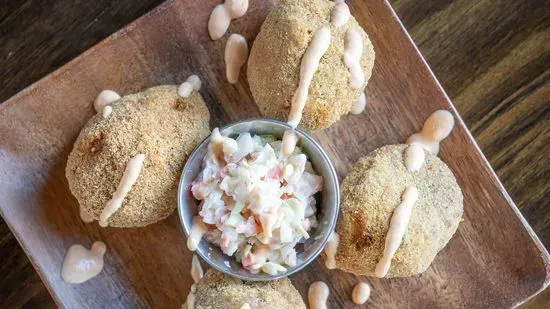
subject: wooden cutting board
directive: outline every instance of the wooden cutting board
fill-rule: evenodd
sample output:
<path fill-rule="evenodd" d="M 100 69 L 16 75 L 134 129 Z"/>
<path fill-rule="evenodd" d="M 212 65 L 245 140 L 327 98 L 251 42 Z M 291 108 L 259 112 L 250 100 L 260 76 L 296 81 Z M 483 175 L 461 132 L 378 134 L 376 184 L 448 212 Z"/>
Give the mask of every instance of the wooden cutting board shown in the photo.
<path fill-rule="evenodd" d="M 126 95 L 158 84 L 179 84 L 191 73 L 199 74 L 204 82 L 201 92 L 212 114 L 211 127 L 219 126 L 235 120 L 260 116 L 249 92 L 245 73 L 236 85 L 227 84 L 224 76 L 223 51 L 228 35 L 218 41 L 210 41 L 206 29 L 208 15 L 219 0 L 174 0 L 165 3 L 55 72 L 0 105 L 0 211 L 59 305 L 68 308 L 179 308 L 185 299 L 192 281 L 189 273 L 191 257 L 176 214 L 161 222 L 145 228 L 131 229 L 100 228 L 97 224 L 85 224 L 79 219 L 77 202 L 70 192 L 64 174 L 67 156 L 78 133 L 93 114 L 92 102 L 99 91 L 108 87 Z M 327 271 L 318 260 L 291 279 L 304 297 L 311 282 L 322 279 L 330 286 L 329 308 L 354 307 L 349 298 L 352 288 L 358 280 L 368 280 L 373 288 L 368 308 L 502 308 L 516 306 L 549 284 L 550 257 L 505 191 L 450 102 L 387 2 L 380 0 L 353 0 L 348 2 L 353 14 L 369 34 L 376 50 L 376 63 L 367 90 L 369 98 L 367 111 L 359 116 L 347 116 L 328 129 L 314 134 L 330 155 L 341 179 L 357 159 L 381 145 L 404 142 L 407 137 L 420 129 L 427 116 L 437 109 L 449 109 L 456 115 L 457 125 L 450 137 L 443 142 L 440 156 L 453 170 L 464 193 L 464 220 L 450 243 L 437 257 L 426 273 L 412 278 L 386 280 L 356 277 L 339 271 Z M 81 243 L 88 247 L 97 239 L 107 243 L 106 267 L 99 276 L 82 285 L 68 285 L 61 280 L 60 269 L 63 258 L 70 244 Z M 274 1 L 252 0 L 248 14 L 232 23 L 230 31 L 244 34 L 251 44 Z"/>

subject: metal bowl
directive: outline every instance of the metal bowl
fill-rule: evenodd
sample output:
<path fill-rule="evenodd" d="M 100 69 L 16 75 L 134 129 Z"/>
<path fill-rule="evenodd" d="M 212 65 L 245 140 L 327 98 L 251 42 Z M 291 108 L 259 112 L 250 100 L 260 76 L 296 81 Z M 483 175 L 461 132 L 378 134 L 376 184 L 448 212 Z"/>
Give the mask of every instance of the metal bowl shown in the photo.
<path fill-rule="evenodd" d="M 223 254 L 220 248 L 204 240 L 200 242 L 196 252 L 212 267 L 226 274 L 243 280 L 260 281 L 274 280 L 291 275 L 302 269 L 318 256 L 326 244 L 335 226 L 339 208 L 339 186 L 338 179 L 333 166 L 328 156 L 317 142 L 304 131 L 297 129 L 296 132 L 299 137 L 299 145 L 307 156 L 316 172 L 323 177 L 323 187 L 318 205 L 317 214 L 319 225 L 309 233 L 311 237 L 302 245 L 297 245 L 297 264 L 293 267 L 288 267 L 286 272 L 275 275 L 271 275 L 263 273 L 253 274 L 241 266 L 234 258 Z M 184 232 L 188 238 L 191 227 L 193 216 L 197 215 L 199 202 L 194 198 L 191 192 L 191 183 L 197 176 L 201 170 L 202 161 L 206 154 L 209 141 L 208 136 L 195 150 L 189 158 L 184 168 L 180 181 L 178 193 L 178 211 Z M 290 129 L 289 125 L 280 121 L 264 119 L 252 119 L 228 125 L 220 129 L 222 135 L 235 138 L 241 133 L 249 132 L 253 135 L 260 135 L 269 134 L 281 139 L 285 130 Z"/>

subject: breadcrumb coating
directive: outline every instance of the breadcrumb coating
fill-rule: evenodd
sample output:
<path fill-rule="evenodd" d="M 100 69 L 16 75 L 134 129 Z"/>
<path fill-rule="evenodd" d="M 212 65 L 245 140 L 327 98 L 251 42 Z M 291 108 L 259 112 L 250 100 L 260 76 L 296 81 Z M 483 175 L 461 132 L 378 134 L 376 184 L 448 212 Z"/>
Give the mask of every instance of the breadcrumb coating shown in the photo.
<path fill-rule="evenodd" d="M 373 46 L 367 34 L 352 16 L 344 26 L 336 27 L 329 22 L 334 2 L 323 0 L 282 0 L 276 8 L 270 12 L 253 44 L 248 65 L 248 80 L 252 94 L 263 116 L 286 121 L 290 110 L 291 99 L 299 83 L 301 60 L 316 30 L 322 26 L 328 26 L 331 32 L 331 42 L 327 51 L 321 59 L 319 67 L 313 78 L 300 127 L 309 131 L 326 128 L 351 111 L 352 104 L 358 100 L 371 75 L 375 57 Z M 357 30 L 364 38 L 363 52 L 360 63 L 366 78 L 364 86 L 359 89 L 351 89 L 349 85 L 350 73 L 344 62 L 344 42 L 347 30 L 351 28 Z"/>
<path fill-rule="evenodd" d="M 265 282 L 260 282 L 244 281 L 230 277 L 212 269 L 209 269 L 199 283 L 197 283 L 195 295 L 195 309 L 239 309 L 244 303 L 248 303 L 251 308 L 272 309 L 288 308 L 289 309 L 305 309 L 306 307 L 299 293 L 292 284 L 288 278 Z"/>
<path fill-rule="evenodd" d="M 137 181 L 126 196 L 120 208 L 109 218 L 109 226 L 118 227 L 136 227 L 145 226 L 163 219 L 170 215 L 176 207 L 177 187 L 178 181 L 185 162 L 192 151 L 209 133 L 209 112 L 201 96 L 195 90 L 188 99 L 183 99 L 177 95 L 177 87 L 172 85 L 154 87 L 142 92 L 126 96 L 112 104 L 112 112 L 106 119 L 99 113 L 90 119 L 79 135 L 69 156 L 66 168 L 66 174 L 71 192 L 77 199 L 84 211 L 97 220 L 106 203 L 113 195 L 121 179 L 128 161 L 138 154 L 143 153 L 146 157 Z"/>
<path fill-rule="evenodd" d="M 385 240 L 393 210 L 400 204 L 403 191 L 409 186 L 414 186 L 418 189 L 419 197 L 413 207 L 412 214 L 402 242 L 393 258 L 387 277 L 402 277 L 420 274 L 428 268 L 437 254 L 448 242 L 456 231 L 463 213 L 463 195 L 451 170 L 438 157 L 427 152 L 423 167 L 417 172 L 408 172 L 403 161 L 403 153 L 408 145 L 401 144 L 385 146 L 377 149 L 360 159 L 350 171 L 343 182 L 341 190 L 342 199 L 340 216 L 337 225 L 337 231 L 340 236 L 340 243 L 336 254 L 337 268 L 359 275 L 374 276 L 375 268 L 383 253 Z"/>

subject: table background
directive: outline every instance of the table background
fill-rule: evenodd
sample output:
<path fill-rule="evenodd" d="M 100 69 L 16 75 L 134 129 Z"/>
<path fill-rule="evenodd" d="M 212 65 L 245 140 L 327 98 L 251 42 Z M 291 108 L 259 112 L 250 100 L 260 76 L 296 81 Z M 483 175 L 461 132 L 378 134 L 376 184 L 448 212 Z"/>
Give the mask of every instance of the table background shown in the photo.
<path fill-rule="evenodd" d="M 546 247 L 550 246 L 550 108 L 550 4 L 545 0 L 391 0 L 392 5 L 456 107 L 513 199 Z M 160 4 L 163 0 L 95 0 L 0 0 L 0 102 L 4 101 L 27 86 L 61 66 L 109 35 Z M 0 218 L 0 308 L 56 308 L 51 297 L 6 224 Z M 521 308 L 541 308 L 550 306 L 550 291 L 546 290 Z"/>

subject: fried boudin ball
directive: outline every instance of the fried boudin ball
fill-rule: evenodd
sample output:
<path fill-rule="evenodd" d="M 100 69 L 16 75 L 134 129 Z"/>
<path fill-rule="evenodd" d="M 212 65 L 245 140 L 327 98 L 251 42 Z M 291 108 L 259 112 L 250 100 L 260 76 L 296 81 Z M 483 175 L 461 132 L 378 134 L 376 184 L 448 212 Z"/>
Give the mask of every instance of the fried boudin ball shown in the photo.
<path fill-rule="evenodd" d="M 113 103 L 111 113 L 105 117 L 101 112 L 91 118 L 82 130 L 67 161 L 66 174 L 70 189 L 78 201 L 82 210 L 92 218 L 98 220 L 102 211 L 117 189 L 129 161 L 138 154 L 146 155 L 137 180 L 125 197 L 120 208 L 108 219 L 108 225 L 115 227 L 136 227 L 145 226 L 163 219 L 170 215 L 176 207 L 177 187 L 180 175 L 187 158 L 193 150 L 209 133 L 209 112 L 200 94 L 194 91 L 187 100 L 178 96 L 176 86 L 157 86 L 139 93 L 128 95 Z"/>

